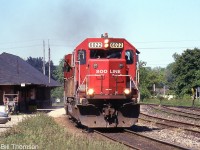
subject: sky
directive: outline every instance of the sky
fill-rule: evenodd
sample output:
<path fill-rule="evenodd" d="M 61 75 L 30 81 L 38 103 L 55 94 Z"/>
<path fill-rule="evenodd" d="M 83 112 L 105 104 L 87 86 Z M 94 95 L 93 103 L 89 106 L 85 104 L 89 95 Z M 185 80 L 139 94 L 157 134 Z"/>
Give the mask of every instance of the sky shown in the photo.
<path fill-rule="evenodd" d="M 99 37 L 104 33 L 108 33 L 109 37 L 125 38 L 137 48 L 140 52 L 140 60 L 146 62 L 148 67 L 165 67 L 174 61 L 173 56 L 174 53 L 181 54 L 187 49 L 200 48 L 200 0 L 112 0 L 29 0 L 0 0 L 0 54 L 4 52 L 16 55 L 24 59 L 31 57 L 43 57 L 43 40 L 45 43 L 45 60 L 48 61 L 48 40 L 51 51 L 50 57 L 55 65 L 58 65 L 60 60 L 67 54 L 71 53 L 78 44 L 82 42 L 85 38 L 94 37 Z"/>

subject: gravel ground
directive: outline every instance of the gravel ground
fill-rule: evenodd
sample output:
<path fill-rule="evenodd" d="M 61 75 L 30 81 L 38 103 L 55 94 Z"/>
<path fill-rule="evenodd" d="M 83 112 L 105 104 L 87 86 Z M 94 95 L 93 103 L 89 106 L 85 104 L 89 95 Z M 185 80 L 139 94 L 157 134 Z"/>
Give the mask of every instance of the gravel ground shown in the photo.
<path fill-rule="evenodd" d="M 160 129 L 153 124 L 137 123 L 137 126 L 145 126 L 149 128 L 151 130 L 149 131 L 144 131 L 140 133 L 154 138 L 170 142 L 171 143 L 178 144 L 182 146 L 186 147 L 190 149 L 200 149 L 200 138 L 193 135 L 188 135 L 184 130 L 176 128 L 172 128 Z M 184 118 L 177 116 L 169 116 L 164 113 L 159 112 L 159 113 L 145 106 L 141 106 L 141 110 L 144 114 L 145 113 L 163 118 L 167 118 L 169 119 L 181 121 L 190 123 L 190 119 L 189 121 L 188 118 Z"/>
<path fill-rule="evenodd" d="M 61 116 L 65 115 L 65 109 L 63 108 L 56 108 L 58 109 L 54 109 L 54 110 L 49 112 L 48 115 L 55 118 L 56 117 L 63 117 Z"/>
<path fill-rule="evenodd" d="M 4 132 L 5 131 L 15 125 L 19 122 L 23 120 L 21 119 L 28 117 L 26 116 L 30 116 L 31 115 L 26 115 L 22 114 L 24 115 L 10 115 L 11 119 L 11 121 L 9 121 L 5 124 L 0 124 L 0 133 Z"/>
<path fill-rule="evenodd" d="M 200 119 L 196 119 L 188 118 L 181 116 L 172 114 L 165 112 L 167 113 L 159 111 L 145 105 L 142 105 L 141 108 L 141 112 L 151 115 L 158 117 L 169 119 L 178 121 L 183 122 L 195 124 L 199 125 L 200 123 Z"/>
<path fill-rule="evenodd" d="M 193 149 L 196 150 L 200 148 L 200 138 L 196 137 L 192 135 L 188 135 L 184 130 L 176 128 L 172 128 L 160 129 L 156 126 L 152 124 L 149 127 L 149 124 L 141 123 L 137 123 L 137 128 L 143 127 L 144 128 L 148 127 L 149 130 L 144 130 L 141 132 L 139 132 L 140 134 L 149 136 L 154 138 L 157 139 L 169 142 L 170 143 L 172 143 L 176 145 L 180 145 L 189 149 Z"/>
<path fill-rule="evenodd" d="M 191 109 L 182 108 L 172 107 L 167 107 L 174 110 L 183 111 L 187 113 L 190 113 L 196 115 L 194 114 L 200 115 L 200 109 L 197 110 L 193 109 L 195 110 Z"/>

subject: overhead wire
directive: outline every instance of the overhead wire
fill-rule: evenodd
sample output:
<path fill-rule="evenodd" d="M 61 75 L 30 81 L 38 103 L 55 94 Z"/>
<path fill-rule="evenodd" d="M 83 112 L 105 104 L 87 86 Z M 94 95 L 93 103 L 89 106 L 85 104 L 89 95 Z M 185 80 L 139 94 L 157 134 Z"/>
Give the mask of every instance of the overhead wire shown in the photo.
<path fill-rule="evenodd" d="M 185 46 L 185 47 L 141 47 L 142 48 L 138 47 L 137 49 L 180 49 L 181 48 L 181 49 L 185 49 L 185 48 L 187 49 L 187 48 L 193 48 L 190 46 L 187 47 Z M 194 47 L 193 47 L 194 48 Z"/>
<path fill-rule="evenodd" d="M 8 44 L 23 43 L 26 43 L 36 41 L 43 41 L 43 39 L 33 39 L 31 40 L 17 41 L 0 41 L 0 43 L 1 45 Z"/>
<path fill-rule="evenodd" d="M 1 49 L 3 50 L 14 49 L 22 48 L 35 47 L 43 46 L 41 45 L 37 44 L 39 45 L 35 45 L 21 46 L 12 47 L 0 48 Z"/>
<path fill-rule="evenodd" d="M 177 40 L 173 41 L 145 41 L 143 42 L 137 41 L 131 43 L 167 43 L 174 42 L 172 43 L 181 42 L 199 42 L 200 40 Z M 73 44 L 67 44 L 67 42 L 71 42 L 73 40 L 65 40 L 53 39 L 49 39 L 51 40 L 49 41 L 54 43 L 50 45 L 55 46 L 73 46 Z M 25 43 L 37 41 L 39 42 L 40 40 L 41 46 L 44 39 L 30 39 L 32 40 L 18 41 L 14 41 L 4 42 L 0 42 L 0 45 L 7 44 L 12 44 L 15 43 L 13 44 L 17 43 L 15 44 L 19 43 L 17 44 L 21 43 Z M 180 47 L 139 47 L 139 49 L 164 49 L 179 48 L 187 48 L 192 46 L 186 46 L 182 47 L 182 46 Z M 25 47 L 23 46 L 22 46 L 20 47 Z M 64 44 L 61 43 L 66 43 Z"/>
<path fill-rule="evenodd" d="M 176 43 L 183 42 L 200 42 L 200 40 L 175 40 L 173 41 L 143 41 L 145 42 L 136 41 L 133 43 L 175 43 L 178 42 Z"/>

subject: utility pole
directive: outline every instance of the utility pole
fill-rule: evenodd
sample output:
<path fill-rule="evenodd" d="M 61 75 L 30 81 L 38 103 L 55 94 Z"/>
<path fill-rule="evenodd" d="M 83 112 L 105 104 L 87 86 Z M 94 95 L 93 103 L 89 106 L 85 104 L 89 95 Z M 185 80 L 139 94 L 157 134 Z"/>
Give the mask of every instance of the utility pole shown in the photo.
<path fill-rule="evenodd" d="M 51 69 L 50 66 L 50 49 L 49 38 L 48 40 L 48 46 L 49 58 L 49 84 L 50 82 L 50 77 L 51 79 L 50 74 Z"/>
<path fill-rule="evenodd" d="M 163 95 L 165 96 L 166 91 L 165 84 L 163 87 L 164 91 Z"/>
<path fill-rule="evenodd" d="M 43 73 L 45 76 L 45 41 L 43 39 Z"/>
<path fill-rule="evenodd" d="M 156 95 L 156 88 L 154 83 L 153 86 L 154 98 Z"/>

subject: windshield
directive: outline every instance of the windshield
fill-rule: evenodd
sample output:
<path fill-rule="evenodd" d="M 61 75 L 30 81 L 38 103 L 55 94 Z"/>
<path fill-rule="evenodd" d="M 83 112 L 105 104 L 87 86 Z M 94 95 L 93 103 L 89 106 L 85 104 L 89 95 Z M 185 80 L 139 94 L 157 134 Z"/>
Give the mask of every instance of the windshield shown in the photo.
<path fill-rule="evenodd" d="M 106 59 L 113 58 L 119 58 L 117 59 L 121 58 L 122 50 L 117 49 L 107 50 L 101 50 L 97 49 L 99 50 L 90 50 L 90 57 L 91 59 L 102 58 L 108 58 Z"/>

